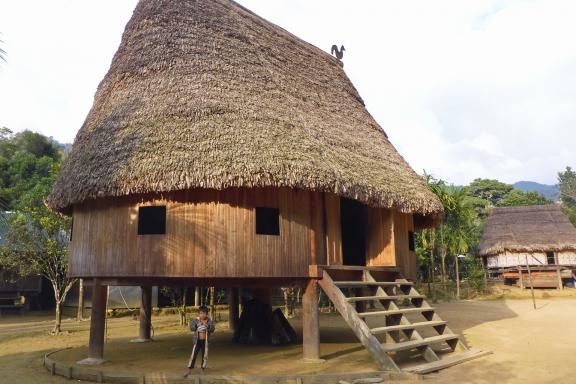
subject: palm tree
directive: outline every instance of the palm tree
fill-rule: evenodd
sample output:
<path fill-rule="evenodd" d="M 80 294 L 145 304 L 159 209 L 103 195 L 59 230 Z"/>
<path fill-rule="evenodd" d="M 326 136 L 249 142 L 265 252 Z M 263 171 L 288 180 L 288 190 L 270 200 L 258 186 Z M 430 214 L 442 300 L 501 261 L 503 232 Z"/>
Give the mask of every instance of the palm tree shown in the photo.
<path fill-rule="evenodd" d="M 453 186 L 447 187 L 443 181 L 435 179 L 425 174 L 425 179 L 431 191 L 435 193 L 441 202 L 444 208 L 444 214 L 443 221 L 435 230 L 433 229 L 429 232 L 430 240 L 424 239 L 424 246 L 433 248 L 431 251 L 431 263 L 433 269 L 434 256 L 433 252 L 437 247 L 441 263 L 441 268 L 442 282 L 446 283 L 447 279 L 446 259 L 449 254 L 455 256 L 456 282 L 456 296 L 460 299 L 460 281 L 458 255 L 469 251 L 471 245 L 477 238 L 477 228 L 475 220 L 475 212 L 467 197 L 466 189 L 458 188 Z"/>
<path fill-rule="evenodd" d="M 438 226 L 438 231 L 436 232 L 438 249 L 441 261 L 441 268 L 442 282 L 445 283 L 447 279 L 446 266 L 446 257 L 448 252 L 447 243 L 447 229 L 445 224 L 448 212 L 451 210 L 452 202 L 449 190 L 443 181 L 435 181 L 429 184 L 430 189 L 438 196 L 444 208 L 444 222 Z"/>
<path fill-rule="evenodd" d="M 450 203 L 445 208 L 445 225 L 449 231 L 446 239 L 448 252 L 452 254 L 455 259 L 456 293 L 457 299 L 460 299 L 459 255 L 468 252 L 472 243 L 477 240 L 477 228 L 475 222 L 475 212 L 473 207 L 466 202 L 466 190 L 450 187 L 448 194 Z"/>

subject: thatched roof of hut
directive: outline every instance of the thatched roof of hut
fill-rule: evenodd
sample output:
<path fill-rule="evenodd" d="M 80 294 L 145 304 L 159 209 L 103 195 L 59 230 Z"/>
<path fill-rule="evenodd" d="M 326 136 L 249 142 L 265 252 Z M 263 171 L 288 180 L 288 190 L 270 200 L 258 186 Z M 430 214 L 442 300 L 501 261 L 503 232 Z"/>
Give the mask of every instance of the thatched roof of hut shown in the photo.
<path fill-rule="evenodd" d="M 361 201 L 372 206 L 389 207 L 430 217 L 442 212 L 441 204 L 392 145 L 383 130 L 365 108 L 363 100 L 346 75 L 337 59 L 229 0 L 141 0 L 126 28 L 108 73 L 98 87 L 93 106 L 76 137 L 72 150 L 47 201 L 49 207 L 68 214 L 72 206 L 87 199 L 197 188 L 210 188 L 279 186 L 332 192 Z"/>
<path fill-rule="evenodd" d="M 568 219 L 559 205 L 540 205 L 536 206 L 510 207 L 506 208 L 494 208 L 488 218 L 485 229 L 482 235 L 480 245 L 480 254 L 484 256 L 502 253 L 506 251 L 513 252 L 555 252 L 565 250 L 576 250 L 576 229 Z"/>

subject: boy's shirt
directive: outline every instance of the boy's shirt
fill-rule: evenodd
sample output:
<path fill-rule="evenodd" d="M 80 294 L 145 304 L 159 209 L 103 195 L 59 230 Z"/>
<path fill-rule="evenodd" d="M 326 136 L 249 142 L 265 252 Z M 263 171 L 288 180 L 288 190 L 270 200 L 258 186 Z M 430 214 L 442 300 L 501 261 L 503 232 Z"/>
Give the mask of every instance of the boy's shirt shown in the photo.
<path fill-rule="evenodd" d="M 213 322 L 209 317 L 204 320 L 197 319 L 191 320 L 189 328 L 193 333 L 194 331 L 193 340 L 195 344 L 199 340 L 197 339 L 203 340 L 207 339 L 215 330 L 215 326 Z"/>

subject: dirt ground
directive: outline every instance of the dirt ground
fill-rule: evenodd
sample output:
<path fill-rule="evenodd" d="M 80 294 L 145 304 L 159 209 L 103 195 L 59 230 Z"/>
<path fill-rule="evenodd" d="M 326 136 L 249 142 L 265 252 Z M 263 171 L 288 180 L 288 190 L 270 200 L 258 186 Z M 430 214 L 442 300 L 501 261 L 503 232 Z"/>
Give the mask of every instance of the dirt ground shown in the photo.
<path fill-rule="evenodd" d="M 465 343 L 472 347 L 492 350 L 495 354 L 435 373 L 429 383 L 541 383 L 545 382 L 574 383 L 573 363 L 576 340 L 576 298 L 553 298 L 537 299 L 537 310 L 533 309 L 531 299 L 507 299 L 451 302 L 434 304 L 438 312 L 455 332 L 463 334 Z M 326 362 L 319 365 L 309 365 L 299 361 L 301 350 L 299 345 L 287 347 L 252 347 L 231 345 L 225 323 L 218 324 L 218 332 L 211 344 L 210 367 L 209 373 L 218 374 L 312 373 L 319 372 L 371 371 L 377 368 L 363 348 L 358 343 L 336 314 L 321 315 L 322 355 Z M 66 379 L 50 376 L 41 365 L 43 355 L 47 352 L 68 347 L 74 348 L 60 353 L 58 358 L 74 362 L 84 356 L 89 322 L 78 323 L 72 320 L 66 320 L 63 328 L 69 330 L 69 334 L 56 337 L 47 334 L 52 325 L 47 314 L 32 317 L 6 316 L 0 318 L 0 383 L 65 383 Z M 137 334 L 137 322 L 128 317 L 108 320 L 108 339 L 105 356 L 108 361 L 103 368 L 116 371 L 165 372 L 182 372 L 191 349 L 189 333 L 174 324 L 178 321 L 175 316 L 159 316 L 154 318 L 155 343 L 133 344 L 128 341 Z M 294 328 L 299 329 L 299 319 L 293 319 Z"/>

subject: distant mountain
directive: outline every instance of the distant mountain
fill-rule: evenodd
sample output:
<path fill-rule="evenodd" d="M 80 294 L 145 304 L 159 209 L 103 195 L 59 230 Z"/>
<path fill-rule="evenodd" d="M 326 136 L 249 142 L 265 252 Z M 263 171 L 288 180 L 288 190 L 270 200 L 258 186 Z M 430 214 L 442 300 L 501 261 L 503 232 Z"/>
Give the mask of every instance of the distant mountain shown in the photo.
<path fill-rule="evenodd" d="M 514 188 L 521 190 L 525 192 L 535 192 L 539 193 L 543 195 L 548 199 L 555 201 L 559 198 L 559 188 L 555 185 L 548 185 L 530 181 L 520 181 L 513 184 Z"/>

